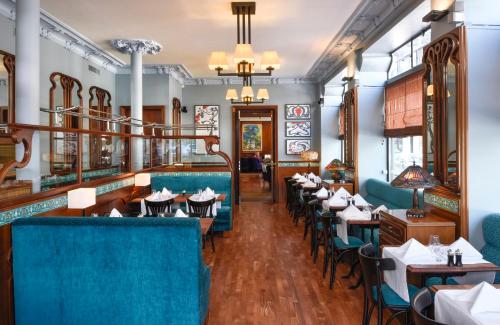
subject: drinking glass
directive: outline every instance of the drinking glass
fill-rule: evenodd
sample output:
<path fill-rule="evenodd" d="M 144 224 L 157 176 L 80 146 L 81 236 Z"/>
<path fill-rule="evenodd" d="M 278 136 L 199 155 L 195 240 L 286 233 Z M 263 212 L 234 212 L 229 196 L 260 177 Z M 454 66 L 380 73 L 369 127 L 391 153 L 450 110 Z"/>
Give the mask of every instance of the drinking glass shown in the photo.
<path fill-rule="evenodd" d="M 442 260 L 442 249 L 443 245 L 441 244 L 439 235 L 430 235 L 429 244 L 429 246 L 433 255 L 434 255 L 436 262 L 441 262 Z"/>
<path fill-rule="evenodd" d="M 93 217 L 98 217 L 98 213 L 94 212 L 93 213 L 92 212 L 90 216 Z"/>
<path fill-rule="evenodd" d="M 159 212 L 158 215 L 158 217 L 162 218 L 165 217 L 165 213 L 163 212 Z"/>

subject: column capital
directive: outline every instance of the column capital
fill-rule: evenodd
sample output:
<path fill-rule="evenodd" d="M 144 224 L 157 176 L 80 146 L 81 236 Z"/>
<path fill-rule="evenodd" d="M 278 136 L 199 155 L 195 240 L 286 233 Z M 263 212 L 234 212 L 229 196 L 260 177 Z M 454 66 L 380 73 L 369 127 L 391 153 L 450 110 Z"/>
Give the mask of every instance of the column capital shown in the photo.
<path fill-rule="evenodd" d="M 123 39 L 115 39 L 111 41 L 111 45 L 121 52 L 129 54 L 136 53 L 154 55 L 158 54 L 163 49 L 162 45 L 157 42 L 152 40 L 138 39 L 133 39 L 129 40 Z"/>

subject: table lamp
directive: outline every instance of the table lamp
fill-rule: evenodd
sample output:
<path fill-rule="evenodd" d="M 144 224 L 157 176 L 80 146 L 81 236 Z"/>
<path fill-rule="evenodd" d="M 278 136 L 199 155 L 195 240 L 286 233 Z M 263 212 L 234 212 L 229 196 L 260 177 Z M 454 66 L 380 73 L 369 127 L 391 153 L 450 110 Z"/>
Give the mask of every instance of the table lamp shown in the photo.
<path fill-rule="evenodd" d="M 414 189 L 413 198 L 413 208 L 407 210 L 407 217 L 424 217 L 424 211 L 418 208 L 418 189 L 424 188 L 422 189 L 431 188 L 440 185 L 440 182 L 421 167 L 415 164 L 415 161 L 412 166 L 407 167 L 404 171 L 391 182 L 391 186 L 398 188 Z"/>
<path fill-rule="evenodd" d="M 324 169 L 332 172 L 332 179 L 337 182 L 345 179 L 345 171 L 347 167 L 341 160 L 337 159 L 333 159 Z"/>
<path fill-rule="evenodd" d="M 319 156 L 319 153 L 315 151 L 309 150 L 305 151 L 300 154 L 301 159 L 308 161 L 308 171 L 306 172 L 310 173 L 310 171 L 311 161 L 315 161 L 318 160 Z"/>
<path fill-rule="evenodd" d="M 92 206 L 96 204 L 96 188 L 78 188 L 80 189 L 71 190 L 67 192 L 67 198 L 68 202 L 67 207 L 70 209 L 82 209 L 82 216 L 85 216 L 85 208 Z"/>
<path fill-rule="evenodd" d="M 135 174 L 134 180 L 135 182 L 135 186 L 141 186 L 139 187 L 149 186 L 151 183 L 151 174 L 149 173 L 137 173 L 139 174 Z"/>

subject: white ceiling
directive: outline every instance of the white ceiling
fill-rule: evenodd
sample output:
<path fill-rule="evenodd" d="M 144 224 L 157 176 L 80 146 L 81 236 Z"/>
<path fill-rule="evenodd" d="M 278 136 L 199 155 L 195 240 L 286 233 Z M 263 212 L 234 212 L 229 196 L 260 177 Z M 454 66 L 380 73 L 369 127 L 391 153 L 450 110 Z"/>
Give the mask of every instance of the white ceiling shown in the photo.
<path fill-rule="evenodd" d="M 385 34 L 367 49 L 366 53 L 390 53 L 408 40 L 424 28 L 430 24 L 428 23 L 422 22 L 422 18 L 431 10 L 431 0 L 425 0 L 416 8 L 393 27 L 390 31 Z"/>
<path fill-rule="evenodd" d="M 142 38 L 156 40 L 164 46 L 164 51 L 157 56 L 145 56 L 144 64 L 184 64 L 194 77 L 211 77 L 215 74 L 207 68 L 210 51 L 219 50 L 233 52 L 236 41 L 236 17 L 231 14 L 231 1 L 227 0 L 88 0 L 41 0 L 42 8 L 58 19 L 122 60 L 129 63 L 129 58 L 110 47 L 109 40 L 116 38 Z M 270 49 L 277 50 L 282 60 L 282 68 L 274 74 L 279 77 L 289 77 L 304 76 L 358 6 L 362 0 L 258 0 L 256 8 L 256 15 L 252 17 L 252 40 L 254 51 L 259 52 Z"/>

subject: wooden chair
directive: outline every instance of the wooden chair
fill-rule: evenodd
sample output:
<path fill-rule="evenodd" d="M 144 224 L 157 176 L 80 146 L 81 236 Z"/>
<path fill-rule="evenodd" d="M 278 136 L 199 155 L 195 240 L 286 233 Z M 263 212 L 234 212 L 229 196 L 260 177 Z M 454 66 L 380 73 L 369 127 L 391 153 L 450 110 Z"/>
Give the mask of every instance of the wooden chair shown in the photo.
<path fill-rule="evenodd" d="M 430 308 L 433 304 L 433 298 L 431 293 L 428 288 L 424 288 L 419 291 L 415 295 L 411 302 L 411 306 L 413 321 L 414 325 L 445 325 L 438 322 L 428 317 L 428 312 Z"/>
<path fill-rule="evenodd" d="M 174 202 L 174 198 L 170 198 L 172 199 L 161 201 L 154 201 L 144 200 L 146 209 L 146 216 L 156 216 L 160 213 L 171 213 L 171 207 Z"/>
<path fill-rule="evenodd" d="M 210 200 L 206 201 L 195 201 L 188 198 L 188 212 L 190 216 L 195 216 L 201 218 L 211 218 L 215 219 L 213 213 L 212 206 L 216 203 L 216 199 L 214 198 Z M 211 241 L 212 251 L 215 252 L 213 225 L 207 235 Z M 203 247 L 205 247 L 205 243 L 207 238 L 204 235 L 203 242 Z"/>
<path fill-rule="evenodd" d="M 398 316 L 404 314 L 405 318 L 405 324 L 409 324 L 410 304 L 404 300 L 386 284 L 383 281 L 383 272 L 387 270 L 395 270 L 396 266 L 394 260 L 390 258 L 383 258 L 377 257 L 375 247 L 371 242 L 360 247 L 358 252 L 364 284 L 364 302 L 363 325 L 369 325 L 374 308 L 377 307 L 378 314 L 377 325 L 383 325 L 383 313 L 384 309 L 390 309 L 393 313 L 386 323 L 387 325 Z M 410 300 L 414 297 L 418 290 L 414 285 L 408 285 Z"/>

